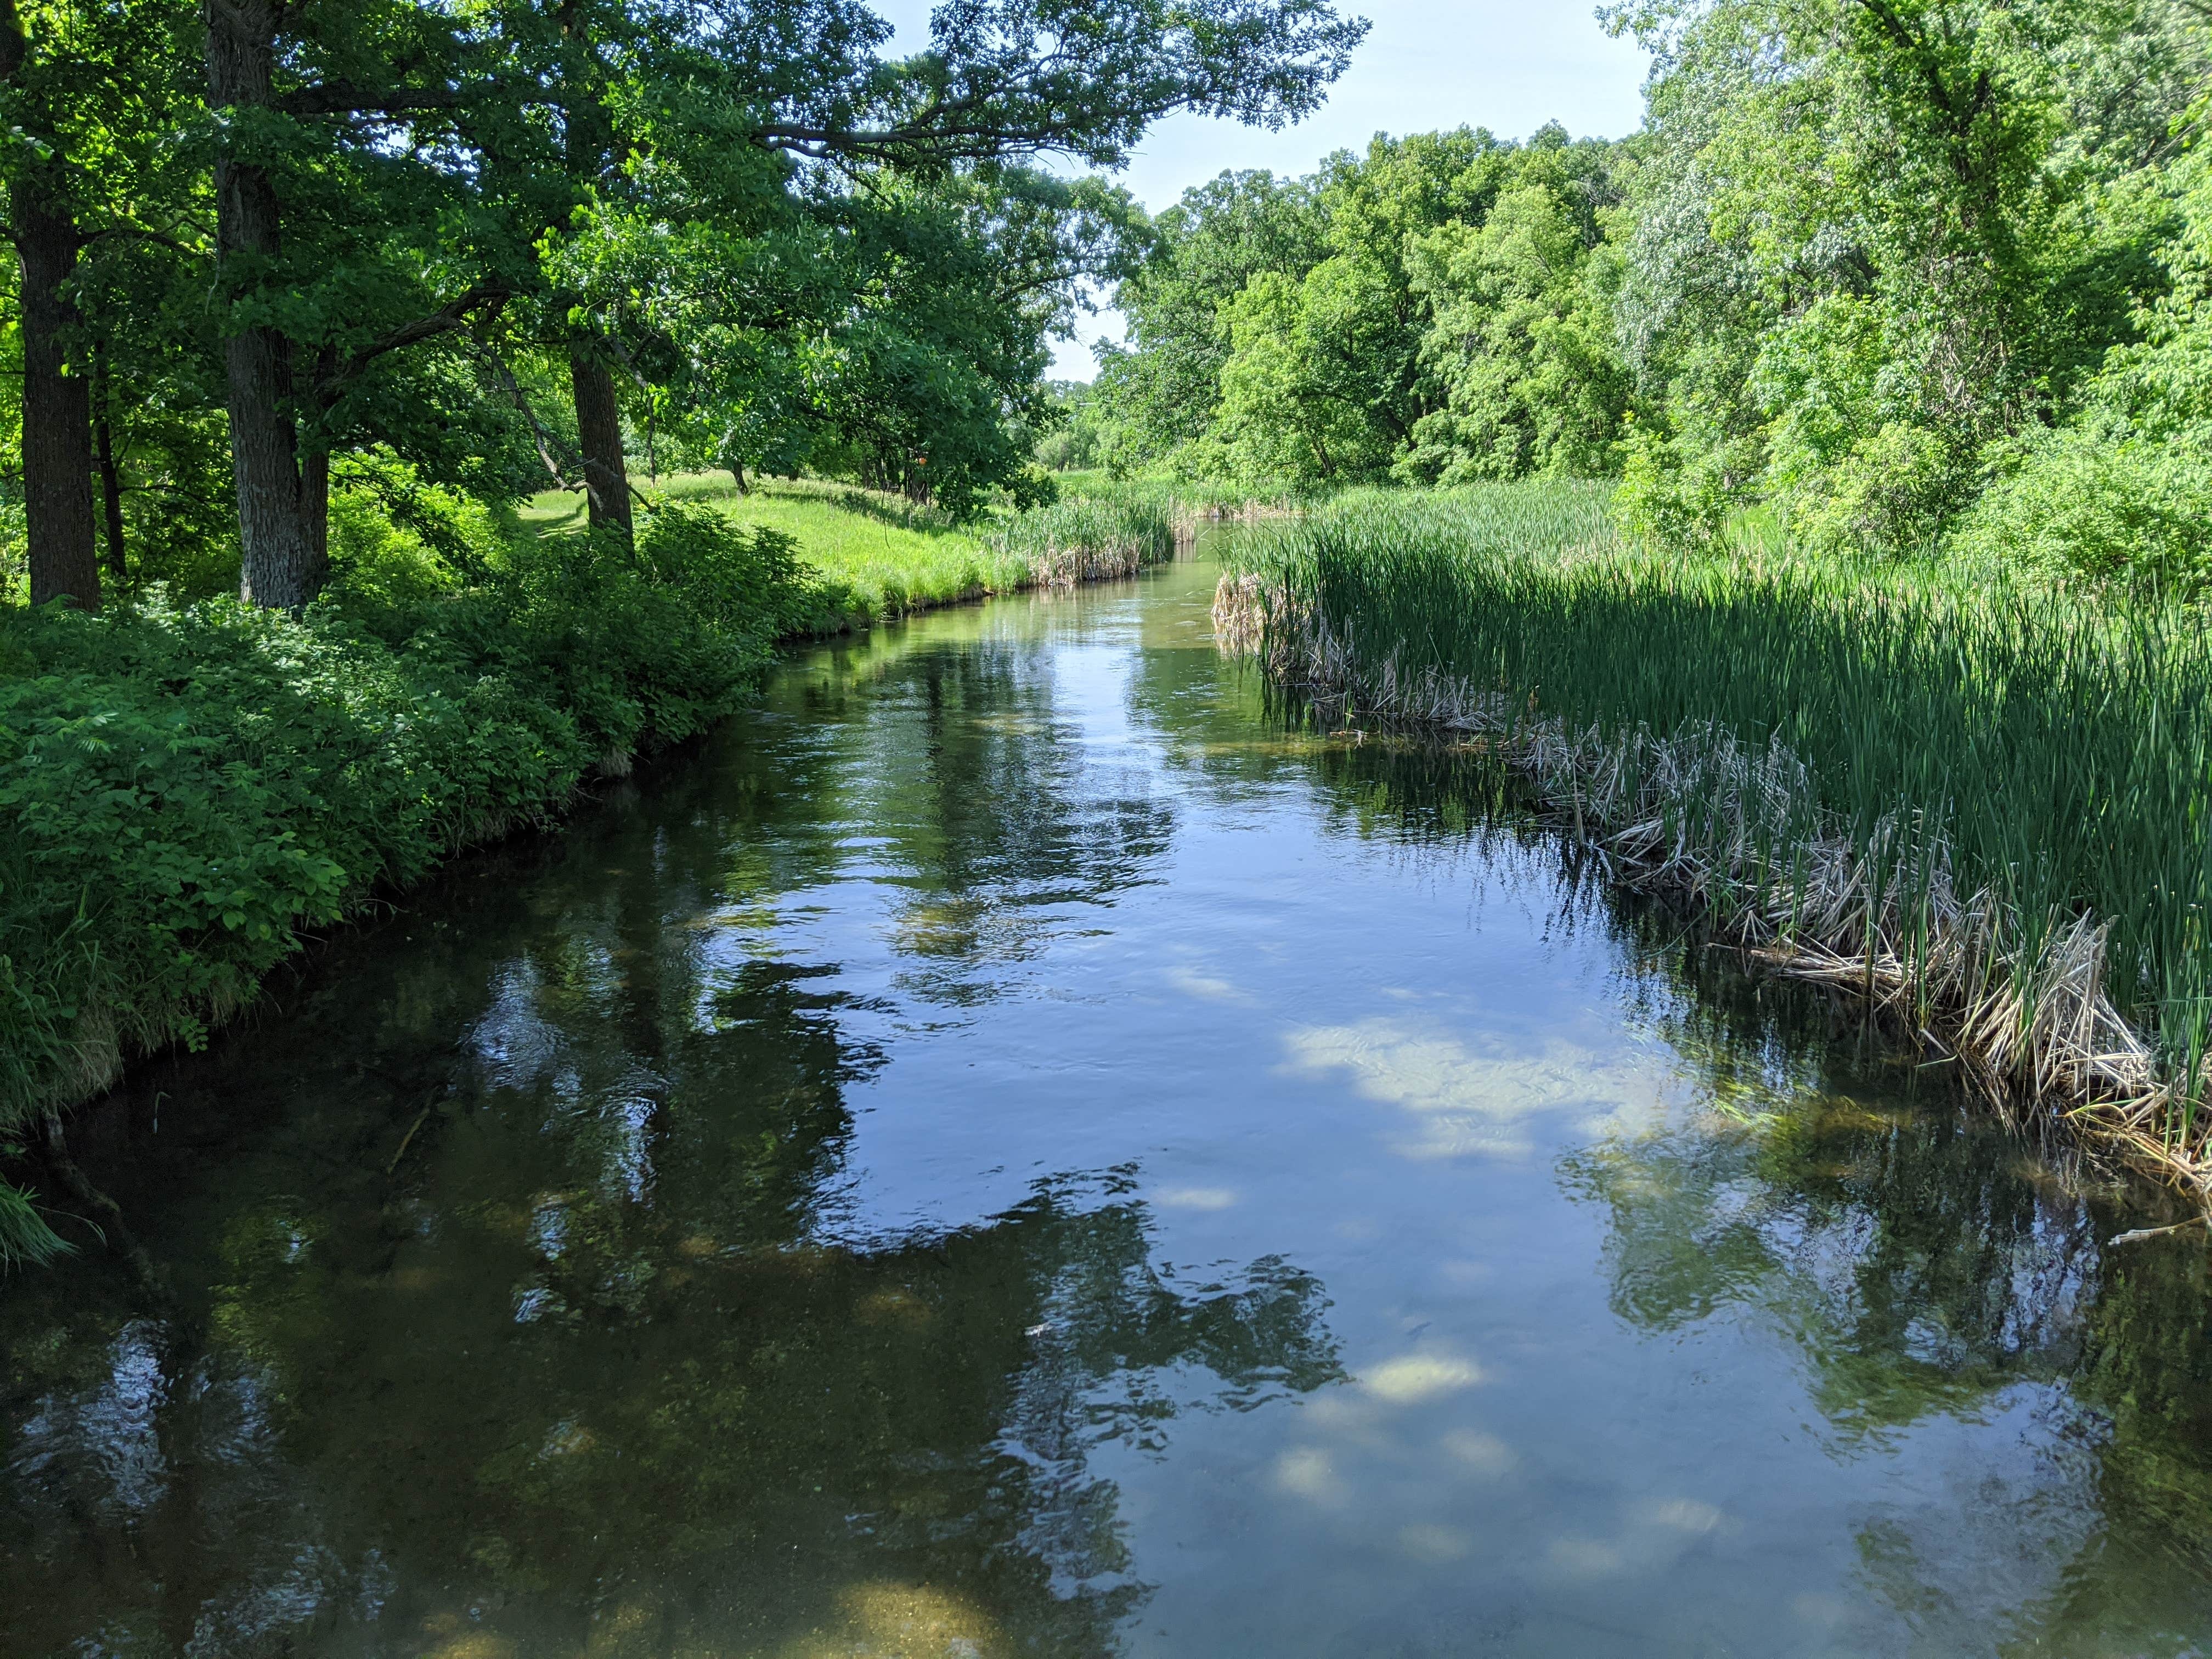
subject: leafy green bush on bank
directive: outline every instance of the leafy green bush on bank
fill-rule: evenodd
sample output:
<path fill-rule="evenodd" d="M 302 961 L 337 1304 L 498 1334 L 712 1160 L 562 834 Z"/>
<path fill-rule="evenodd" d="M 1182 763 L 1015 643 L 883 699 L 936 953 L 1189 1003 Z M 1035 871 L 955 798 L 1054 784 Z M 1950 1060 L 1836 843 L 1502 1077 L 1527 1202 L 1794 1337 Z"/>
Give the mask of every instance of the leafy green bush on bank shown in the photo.
<path fill-rule="evenodd" d="M 410 882 L 461 846 L 556 811 L 592 769 L 696 733 L 732 709 L 781 635 L 806 629 L 828 603 L 799 567 L 788 538 L 700 511 L 665 507 L 644 522 L 634 550 L 612 538 L 559 535 L 507 546 L 483 580 L 457 591 L 397 596 L 388 582 L 343 583 L 300 620 L 222 600 L 177 610 L 158 603 L 88 616 L 58 608 L 0 610 L 0 1148 L 21 1138 L 31 1121 L 109 1082 L 126 1054 L 202 1034 L 252 995 L 262 975 L 296 946 L 298 933 L 337 921 L 382 884 Z M 50 1250 L 54 1242 L 28 1208 L 0 1188 L 0 1259 Z"/>
<path fill-rule="evenodd" d="M 783 528 L 739 522 L 721 502 L 665 500 L 641 518 L 635 543 L 580 533 L 525 534 L 395 472 L 379 497 L 349 490 L 333 507 L 333 587 L 300 619 L 218 599 L 177 607 L 161 599 L 98 614 L 0 606 L 0 822 L 15 827 L 0 842 L 0 1157 L 21 1146 L 40 1115 L 98 1092 L 131 1054 L 202 1036 L 246 1002 L 303 932 L 338 921 L 380 886 L 404 886 L 464 845 L 555 813 L 594 769 L 622 770 L 632 754 L 698 733 L 735 708 L 779 639 L 834 632 L 899 608 L 1127 570 L 1173 554 L 1176 516 L 1165 500 L 1073 501 L 1016 518 L 982 542 L 963 538 L 955 580 L 930 541 L 887 548 L 866 574 L 833 543 L 817 568 Z M 58 1243 L 22 1195 L 0 1182 L 0 1261 L 50 1253 Z"/>

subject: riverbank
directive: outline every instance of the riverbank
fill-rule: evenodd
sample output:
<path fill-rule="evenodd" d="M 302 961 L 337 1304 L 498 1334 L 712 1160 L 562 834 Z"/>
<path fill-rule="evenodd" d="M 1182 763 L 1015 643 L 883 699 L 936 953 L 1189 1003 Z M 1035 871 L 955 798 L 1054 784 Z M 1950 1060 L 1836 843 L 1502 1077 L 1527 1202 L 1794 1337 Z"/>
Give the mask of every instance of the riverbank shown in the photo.
<path fill-rule="evenodd" d="M 1032 580 L 1026 562 L 991 544 L 988 526 L 961 525 L 928 505 L 829 481 L 757 479 L 742 494 L 727 473 L 664 477 L 650 491 L 655 498 L 711 509 L 741 526 L 764 528 L 791 538 L 823 583 L 839 595 L 825 623 L 864 626 L 875 620 L 1018 589 Z M 552 492 L 532 499 L 520 514 L 525 526 L 542 533 L 581 528 L 582 497 L 574 492 Z"/>
<path fill-rule="evenodd" d="M 1051 506 L 971 524 L 956 521 L 933 506 L 830 480 L 763 478 L 740 491 L 726 473 L 665 477 L 654 490 L 657 499 L 712 510 L 747 530 L 763 529 L 793 538 L 823 592 L 820 615 L 808 631 L 818 634 L 1044 585 L 1124 577 L 1188 542 L 1196 523 L 1242 509 L 1224 507 L 1212 492 L 1188 492 L 1162 484 L 1120 485 L 1086 477 Z M 581 497 L 570 491 L 534 497 L 520 514 L 526 526 L 540 533 L 581 528 Z"/>
<path fill-rule="evenodd" d="M 2197 1237 L 2111 1245 L 2158 1216 L 2138 1194 L 2068 1177 L 1803 991 L 1746 975 L 1656 907 L 1594 891 L 1479 755 L 1422 738 L 1351 741 L 1274 717 L 1261 678 L 1211 648 L 1212 560 L 1041 601 L 959 608 L 782 657 L 750 711 L 562 830 L 456 861 L 391 916 L 340 930 L 212 1051 L 138 1065 L 70 1133 L 173 1291 L 166 1319 L 100 1258 L 10 1276 L 0 1291 L 0 1438 L 18 1475 L 0 1499 L 0 1653 L 274 1651 L 492 1659 L 684 1653 L 815 1659 L 901 1654 L 1301 1659 L 1452 1649 L 1636 1659 L 1659 1653 L 2175 1655 L 2212 1621 L 2202 1519 L 2212 1500 L 2212 1305 Z"/>
<path fill-rule="evenodd" d="M 1334 716 L 1439 724 L 1505 756 L 1620 880 L 1685 898 L 1774 968 L 1868 998 L 2009 1110 L 2044 1119 L 2212 1208 L 2212 1127 L 2203 1108 L 2212 1014 L 2212 959 L 2202 920 L 2212 908 L 2212 830 L 2201 807 L 2212 752 L 2212 647 L 2190 613 L 2156 606 L 2118 610 L 1984 571 L 1816 560 L 1771 547 L 1754 555 L 1658 553 L 1622 538 L 1601 487 L 1532 483 L 1432 495 L 1352 496 L 1286 528 L 1222 581 L 1216 623 L 1225 645 L 1261 653 L 1273 677 L 1334 704 Z"/>
<path fill-rule="evenodd" d="M 1104 512 L 1078 501 L 981 537 L 884 518 L 831 496 L 792 492 L 732 513 L 702 489 L 641 517 L 635 552 L 583 534 L 523 533 L 477 556 L 477 568 L 425 576 L 419 548 L 396 573 L 359 562 L 301 619 L 222 602 L 0 612 L 0 813 L 12 827 L 0 845 L 0 1157 L 15 1158 L 58 1136 L 58 1114 L 111 1086 L 129 1059 L 178 1042 L 192 1047 L 252 1001 L 264 976 L 319 930 L 415 882 L 461 848 L 558 817 L 591 780 L 702 732 L 741 706 L 779 640 L 820 635 L 935 605 L 1068 577 L 1068 547 L 1082 578 L 1125 574 L 1174 551 L 1175 527 L 1165 509 Z M 60 1246 L 29 1197 L 0 1180 L 0 1261 L 44 1259 Z M 825 516 L 842 533 L 805 539 L 770 521 L 778 513 L 803 530 Z"/>

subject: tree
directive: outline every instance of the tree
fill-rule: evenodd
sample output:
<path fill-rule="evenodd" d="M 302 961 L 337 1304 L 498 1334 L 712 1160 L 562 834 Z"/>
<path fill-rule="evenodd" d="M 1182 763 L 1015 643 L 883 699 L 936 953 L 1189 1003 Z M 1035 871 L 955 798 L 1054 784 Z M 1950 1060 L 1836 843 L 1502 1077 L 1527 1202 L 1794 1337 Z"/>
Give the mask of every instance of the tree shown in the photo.
<path fill-rule="evenodd" d="M 1249 481 L 1518 477 L 1534 470 L 1607 472 L 1626 394 L 1608 315 L 1613 264 L 1596 258 L 1619 192 L 1611 178 L 1618 146 L 1572 143 L 1554 125 L 1522 146 L 1476 129 L 1376 140 L 1364 155 L 1336 155 L 1304 181 L 1227 174 L 1159 219 L 1155 251 L 1119 295 L 1131 318 L 1131 348 L 1109 359 L 1100 395 L 1153 455 Z"/>
<path fill-rule="evenodd" d="M 1172 7 L 1137 0 L 1105 7 L 1029 0 L 967 0 L 934 13 L 931 50 L 891 64 L 871 55 L 889 31 L 865 9 L 824 4 L 806 35 L 777 33 L 744 7 L 701 6 L 685 28 L 670 28 L 665 60 L 639 53 L 628 109 L 665 107 L 678 66 L 689 122 L 624 127 L 616 138 L 634 161 L 601 182 L 594 216 L 629 244 L 628 293 L 648 297 L 672 286 L 690 299 L 635 308 L 710 320 L 721 356 L 684 350 L 664 321 L 665 362 L 683 364 L 684 401 L 697 412 L 717 406 L 740 468 L 745 447 L 787 453 L 797 429 L 811 425 L 876 482 L 934 495 L 963 509 L 981 487 L 1016 477 L 1028 458 L 1009 433 L 1036 408 L 1042 334 L 1072 327 L 1072 296 L 1080 282 L 1115 279 L 1136 221 L 1124 194 L 1056 182 L 1012 163 L 1048 151 L 1115 166 L 1152 119 L 1182 108 L 1277 125 L 1314 108 L 1365 28 L 1313 0 Z M 759 292 L 757 244 L 814 225 L 826 269 L 847 272 L 851 285 L 836 303 L 799 307 L 817 328 L 811 349 L 790 338 L 798 315 L 773 307 L 768 328 L 728 305 L 700 307 L 697 297 L 720 286 L 734 297 Z M 737 173 L 684 139 L 700 130 L 745 133 L 759 149 L 797 166 Z M 657 241 L 691 267 L 647 276 L 635 255 Z M 618 341 L 622 306 L 607 295 L 603 337 Z M 730 264 L 719 279 L 696 263 L 709 249 Z M 767 385 L 748 381 L 743 364 L 767 369 Z M 736 222 L 744 234 L 701 234 Z"/>
<path fill-rule="evenodd" d="M 1650 160 L 1640 174 L 1624 313 L 1646 423 L 1643 473 L 1659 489 L 1696 497 L 1707 523 L 1741 493 L 1780 500 L 1809 535 L 1891 547 L 1929 544 L 1979 487 L 1983 449 L 2062 416 L 2105 349 L 2129 337 L 2133 313 L 2160 282 L 2152 255 L 2168 217 L 2145 178 L 2168 157 L 2204 60 L 2182 9 L 2162 0 L 1829 0 L 1788 6 L 1749 0 L 1699 8 L 1668 2 L 1612 13 L 1655 52 Z"/>
<path fill-rule="evenodd" d="M 79 301 L 82 255 L 94 242 L 147 234 L 137 211 L 161 190 L 160 149 L 147 131 L 176 112 L 174 33 L 161 6 L 151 0 L 124 0 L 105 8 L 38 0 L 0 0 L 0 94 L 6 106 L 9 230 L 18 257 L 23 353 L 21 454 L 33 604 L 58 598 L 89 609 L 101 601 L 93 483 L 95 466 L 93 343 Z"/>
<path fill-rule="evenodd" d="M 1226 309 L 1252 280 L 1266 272 L 1298 279 L 1326 254 L 1322 216 L 1308 183 L 1278 179 L 1266 172 L 1229 173 L 1185 192 L 1180 203 L 1157 216 L 1145 259 L 1116 287 L 1115 301 L 1127 319 L 1128 344 L 1103 351 L 1099 393 L 1115 424 L 1127 429 L 1135 453 L 1146 459 L 1165 459 L 1204 437 L 1217 419 L 1222 368 L 1229 355 L 1231 330 Z"/>
<path fill-rule="evenodd" d="M 26 477 L 38 592 L 97 603 L 100 544 L 113 574 L 128 574 L 135 489 L 199 501 L 202 413 L 219 406 L 228 429 L 242 593 L 258 603 L 297 610 L 325 579 L 332 477 L 383 456 L 426 480 L 510 496 L 526 486 L 526 463 L 586 491 L 594 522 L 622 529 L 629 517 L 629 428 L 674 422 L 679 441 L 735 466 L 796 465 L 826 442 L 915 488 L 962 502 L 1023 474 L 1046 332 L 1070 328 L 1080 283 L 1114 278 L 1138 223 L 1124 196 L 1026 171 L 1020 158 L 1054 152 L 1112 166 L 1158 115 L 1188 108 L 1277 125 L 1314 108 L 1365 28 L 1321 0 L 1122 0 L 1106 7 L 1043 0 L 966 0 L 939 9 L 930 49 L 901 63 L 878 57 L 889 26 L 858 0 L 768 7 L 733 0 L 13 0 L 0 15 L 0 75 L 15 121 L 8 181 L 23 276 Z M 140 410 L 114 390 L 141 374 L 161 385 L 161 404 Z M 561 409 L 544 404 L 544 359 L 566 366 Z M 85 248 L 130 236 L 142 251 L 87 262 Z"/>
<path fill-rule="evenodd" d="M 1613 337 L 1612 307 L 1615 146 L 1571 143 L 1553 127 L 1516 153 L 1480 222 L 1458 218 L 1409 243 L 1410 283 L 1433 317 L 1421 344 L 1425 368 L 1439 382 L 1440 405 L 1420 418 L 1413 449 L 1397 466 L 1401 477 L 1447 483 L 1543 474 L 1594 477 L 1612 472 L 1629 382 Z"/>
<path fill-rule="evenodd" d="M 492 81 L 485 41 L 441 8 L 401 0 L 339 5 L 333 0 L 206 0 L 209 107 L 215 115 L 217 281 L 226 303 L 224 372 L 240 527 L 243 595 L 261 604 L 295 610 L 313 597 L 327 573 L 327 517 L 332 428 L 345 423 L 339 406 L 393 355 L 453 336 L 506 301 L 526 216 L 480 186 L 457 118 Z M 449 246 L 453 225 L 475 232 Z"/>

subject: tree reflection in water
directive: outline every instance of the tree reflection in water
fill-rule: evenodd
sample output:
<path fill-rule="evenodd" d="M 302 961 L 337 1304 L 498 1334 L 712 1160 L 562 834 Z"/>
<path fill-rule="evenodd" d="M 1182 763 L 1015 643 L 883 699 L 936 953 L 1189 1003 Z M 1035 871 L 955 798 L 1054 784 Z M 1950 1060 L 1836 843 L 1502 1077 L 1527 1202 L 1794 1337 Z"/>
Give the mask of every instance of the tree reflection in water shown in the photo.
<path fill-rule="evenodd" d="M 2111 1237 L 2141 1222 L 2143 1192 L 2106 1183 L 2058 1147 L 2033 1147 L 1827 994 L 1745 975 L 1679 918 L 1601 885 L 1522 805 L 1511 777 L 1468 747 L 1373 737 L 1328 745 L 1310 764 L 1330 789 L 1341 832 L 1407 847 L 1465 842 L 1493 876 L 1513 872 L 1558 932 L 1599 927 L 1632 941 L 1620 1000 L 1674 1059 L 1690 1107 L 1644 1131 L 1609 1135 L 1562 1158 L 1558 1172 L 1568 1195 L 1605 1213 L 1602 1263 L 1614 1312 L 1638 1331 L 1676 1338 L 1705 1323 L 1750 1322 L 1779 1334 L 1802 1353 L 1808 1392 L 1834 1458 L 1932 1459 L 1923 1431 L 1942 1422 L 2015 1425 L 2025 1458 L 1976 1464 L 1973 1491 L 1868 1519 L 1857 1530 L 1863 1585 L 1900 1614 L 1924 1652 L 2201 1654 L 2212 1623 L 2212 1261 L 2196 1232 L 2112 1249 Z M 1206 758 L 1217 775 L 1248 774 L 1261 763 L 1225 750 Z M 1930 1487 L 1955 1477 L 1928 1462 Z"/>
<path fill-rule="evenodd" d="M 1316 1283 L 1277 1259 L 1212 1281 L 1187 1279 L 1151 1260 L 1149 1219 L 1123 1172 L 1046 1183 L 1016 1209 L 978 1224 L 851 1246 L 814 1238 L 812 1206 L 832 1190 L 851 1125 L 843 1089 L 881 1058 L 842 1042 L 826 970 L 748 962 L 717 988 L 654 1071 L 623 1044 L 588 1041 L 629 1029 L 624 990 L 570 939 L 514 963 L 479 1019 L 432 1178 L 349 1230 L 326 1170 L 305 1157 L 191 1217 L 216 1240 L 205 1347 L 183 1349 L 148 1322 L 81 1315 L 40 1355 L 10 1344 L 17 1395 L 8 1488 L 7 1651 L 45 1652 L 95 1629 L 110 1649 L 247 1654 L 307 1641 L 319 1650 L 410 1651 L 428 1636 L 461 1651 L 581 1651 L 596 1633 L 633 1627 L 639 1650 L 807 1651 L 888 1621 L 931 1621 L 982 1651 L 1103 1652 L 1111 1623 L 1140 1592 L 1118 1549 L 1113 1488 L 1083 1476 L 1085 1450 L 1107 1438 L 1142 1444 L 1179 1411 L 1313 1389 L 1340 1376 Z"/>
<path fill-rule="evenodd" d="M 1279 1257 L 1194 1274 L 1154 1260 L 1152 1223 L 1128 1170 L 1071 1174 L 985 1220 L 861 1237 L 846 1208 L 852 1090 L 887 1062 L 854 1022 L 882 1026 L 896 1011 L 848 989 L 838 964 L 789 957 L 787 923 L 816 890 L 860 874 L 891 892 L 892 944 L 914 966 L 894 989 L 955 1004 L 1134 881 L 1166 848 L 1173 819 L 1140 788 L 1047 740 L 1053 690 L 1018 653 L 956 647 L 939 629 L 928 650 L 864 643 L 784 685 L 750 733 L 560 842 L 483 860 L 377 933 L 346 941 L 279 1024 L 146 1072 L 100 1126 L 116 1152 L 104 1172 L 150 1230 L 189 1304 L 174 1328 L 133 1315 L 90 1260 L 6 1303 L 8 1480 L 0 1497 L 0 1651 L 282 1653 L 1101 1653 L 1143 1589 L 1121 1552 L 1114 1486 L 1085 1474 L 1085 1454 L 1107 1441 L 1157 1449 L 1178 1413 L 1258 1404 L 1341 1379 L 1320 1285 Z"/>
<path fill-rule="evenodd" d="M 999 1655 L 1215 1650 L 1265 1623 L 1276 1651 L 1647 1651 L 1795 1631 L 1803 1652 L 2197 1653 L 2212 1620 L 2203 1530 L 2212 1417 L 2203 1247 L 2187 1235 L 2112 1249 L 2118 1207 L 2044 1165 L 1818 997 L 1736 977 L 1675 920 L 1607 896 L 1479 752 L 1268 724 L 1260 684 L 1203 649 L 1204 593 L 1170 605 L 1000 608 L 943 617 L 797 661 L 730 737 L 550 842 L 483 859 L 378 928 L 334 943 L 284 1009 L 199 1055 L 146 1067 L 112 1109 L 82 1120 L 89 1159 L 146 1230 L 181 1293 L 173 1323 L 143 1318 L 97 1257 L 11 1285 L 0 1311 L 0 1652 L 185 1655 Z M 1404 1139 L 1389 1095 L 1333 1048 L 1301 1068 L 1285 1034 L 1402 1032 L 1416 1096 L 1510 1119 L 1515 1137 Z M 1563 1030 L 1560 1089 L 1589 1112 L 1537 1111 L 1522 1058 Z M 1341 1330 L 1366 1380 L 1337 1392 Z M 1737 1434 L 1747 1410 L 1788 1455 Z"/>
<path fill-rule="evenodd" d="M 1571 1194 L 1603 1207 L 1609 1219 L 1604 1255 L 1616 1312 L 1646 1332 L 1678 1332 L 1710 1319 L 1753 1320 L 1798 1346 L 1834 1457 L 1919 1456 L 1923 1431 L 1938 1421 L 2016 1425 L 2026 1462 L 1983 1470 L 1977 1492 L 1960 1505 L 1881 1515 L 1861 1526 L 1862 1578 L 1940 1650 L 2034 1651 L 2191 1654 L 2212 1624 L 2212 1554 L 2201 1526 L 2212 1498 L 2212 1331 L 2203 1247 L 2180 1239 L 2112 1249 L 2104 1242 L 2128 1223 L 2085 1170 L 2064 1179 L 1971 1104 L 1940 1091 L 1916 1105 L 1897 1089 L 1901 1066 L 1855 1068 L 1832 1038 L 1820 998 L 1759 991 L 1682 955 L 1695 994 L 1668 997 L 1665 1036 L 1692 1071 L 1708 1109 L 1645 1135 L 1613 1139 L 1564 1158 L 1560 1174 Z M 1953 1516 L 1978 1516 L 1962 1535 Z"/>

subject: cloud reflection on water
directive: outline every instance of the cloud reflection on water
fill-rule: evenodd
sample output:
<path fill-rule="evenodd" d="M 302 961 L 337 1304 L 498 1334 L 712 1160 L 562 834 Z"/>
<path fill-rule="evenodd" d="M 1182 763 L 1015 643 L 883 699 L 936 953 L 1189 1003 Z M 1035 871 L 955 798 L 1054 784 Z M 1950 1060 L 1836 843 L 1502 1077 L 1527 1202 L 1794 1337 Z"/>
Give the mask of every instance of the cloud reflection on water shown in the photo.
<path fill-rule="evenodd" d="M 1445 1159 L 1472 1156 L 1524 1159 L 1539 1149 L 1533 1126 L 1538 1118 L 1564 1120 L 1559 1126 L 1590 1137 L 1654 1118 L 1662 1104 L 1662 1073 L 1634 1055 L 1608 1056 L 1555 1039 L 1544 1041 L 1534 1054 L 1525 1053 L 1497 1034 L 1475 1031 L 1462 1035 L 1398 1018 L 1377 1017 L 1347 1024 L 1304 1027 L 1285 1034 L 1283 1072 L 1291 1076 L 1347 1084 L 1363 1097 L 1401 1109 L 1410 1119 L 1390 1140 L 1393 1152 L 1416 1159 Z"/>

